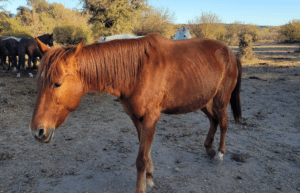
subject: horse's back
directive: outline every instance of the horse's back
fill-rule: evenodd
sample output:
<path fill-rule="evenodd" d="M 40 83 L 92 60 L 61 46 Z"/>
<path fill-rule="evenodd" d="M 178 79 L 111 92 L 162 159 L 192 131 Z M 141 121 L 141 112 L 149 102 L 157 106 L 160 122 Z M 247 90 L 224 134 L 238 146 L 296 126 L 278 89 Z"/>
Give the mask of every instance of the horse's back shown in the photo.
<path fill-rule="evenodd" d="M 217 91 L 223 78 L 224 74 L 228 69 L 229 61 L 232 61 L 232 56 L 228 47 L 224 44 L 218 41 L 206 39 L 197 39 L 181 40 L 177 41 L 169 40 L 154 36 L 153 38 L 162 40 L 158 46 L 157 58 L 161 58 L 160 66 L 156 64 L 158 71 L 160 70 L 162 75 L 164 78 L 160 80 L 161 89 L 163 89 L 164 96 L 160 103 L 163 113 L 172 114 L 177 114 L 190 112 L 202 108 L 213 98 Z M 159 72 L 153 73 L 156 77 L 153 77 L 153 81 L 155 80 Z M 232 64 L 236 66 L 235 62 Z"/>
<path fill-rule="evenodd" d="M 5 53 L 5 55 L 9 55 L 11 54 L 15 55 L 17 51 L 18 47 L 18 43 L 19 43 L 16 39 L 12 38 L 6 38 L 8 39 L 3 39 L 0 43 L 0 45 L 2 53 Z"/>
<path fill-rule="evenodd" d="M 25 36 L 23 37 L 22 37 L 18 45 L 18 51 L 20 55 L 23 55 L 28 54 L 29 50 L 31 50 L 31 46 L 32 48 L 33 46 L 38 47 L 34 45 L 36 45 L 35 39 L 33 37 L 29 36 Z"/>

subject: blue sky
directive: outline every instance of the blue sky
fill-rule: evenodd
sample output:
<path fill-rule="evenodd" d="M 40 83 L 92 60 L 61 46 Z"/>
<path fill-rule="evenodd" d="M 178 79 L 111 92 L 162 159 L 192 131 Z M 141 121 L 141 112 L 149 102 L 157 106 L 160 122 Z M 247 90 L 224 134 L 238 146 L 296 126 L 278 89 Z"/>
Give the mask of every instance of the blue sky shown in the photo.
<path fill-rule="evenodd" d="M 189 23 L 188 21 L 200 16 L 202 12 L 209 12 L 214 13 L 219 16 L 223 23 L 232 23 L 236 21 L 242 22 L 246 24 L 265 25 L 278 26 L 283 25 L 294 19 L 300 19 L 300 2 L 289 0 L 251 0 L 250 3 L 240 0 L 235 0 L 227 2 L 223 0 L 208 0 L 204 1 L 198 0 L 148 0 L 149 4 L 156 7 L 169 8 L 170 13 L 174 13 L 175 16 L 174 23 L 179 24 Z M 13 13 L 17 13 L 16 8 L 20 6 L 26 6 L 27 2 L 26 0 L 10 0 L 10 2 L 2 2 L 1 5 L 5 5 L 5 9 Z M 47 2 L 52 3 L 54 2 L 61 3 L 68 8 L 75 8 L 80 9 L 82 5 L 80 5 L 79 0 L 46 0 Z"/>

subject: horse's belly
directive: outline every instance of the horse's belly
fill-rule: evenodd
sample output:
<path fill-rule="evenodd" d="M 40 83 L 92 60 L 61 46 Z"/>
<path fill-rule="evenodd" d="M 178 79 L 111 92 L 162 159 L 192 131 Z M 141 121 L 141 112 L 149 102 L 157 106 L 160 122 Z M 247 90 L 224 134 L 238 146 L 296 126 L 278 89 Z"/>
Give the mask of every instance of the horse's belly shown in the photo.
<path fill-rule="evenodd" d="M 167 114 L 182 114 L 192 112 L 201 109 L 206 106 L 207 103 L 212 99 L 214 94 L 210 93 L 212 94 L 202 95 L 201 95 L 197 97 L 193 96 L 177 98 L 170 98 L 166 97 L 165 100 L 164 99 L 161 103 L 160 109 L 161 107 L 161 112 Z"/>

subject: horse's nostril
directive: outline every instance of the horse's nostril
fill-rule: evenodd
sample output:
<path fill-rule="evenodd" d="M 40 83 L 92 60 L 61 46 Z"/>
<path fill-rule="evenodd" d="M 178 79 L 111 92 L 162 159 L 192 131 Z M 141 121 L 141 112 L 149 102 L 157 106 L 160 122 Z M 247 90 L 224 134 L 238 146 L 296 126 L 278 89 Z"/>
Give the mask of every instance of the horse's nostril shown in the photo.
<path fill-rule="evenodd" d="M 44 133 L 45 133 L 43 128 L 39 129 L 37 137 L 40 139 L 43 137 Z"/>

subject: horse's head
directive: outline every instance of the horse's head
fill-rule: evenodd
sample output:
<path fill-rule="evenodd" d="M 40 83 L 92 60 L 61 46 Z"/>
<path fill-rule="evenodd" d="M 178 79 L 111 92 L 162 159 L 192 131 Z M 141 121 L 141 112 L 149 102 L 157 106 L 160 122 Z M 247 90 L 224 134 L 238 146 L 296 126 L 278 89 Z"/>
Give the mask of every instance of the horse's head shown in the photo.
<path fill-rule="evenodd" d="M 35 139 L 41 142 L 49 143 L 54 135 L 54 130 L 60 126 L 65 120 L 70 112 L 74 111 L 77 108 L 84 93 L 83 84 L 80 78 L 80 74 L 78 73 L 77 64 L 78 55 L 84 46 L 82 41 L 75 49 L 73 48 L 64 49 L 66 48 L 49 48 L 37 38 L 36 40 L 41 53 L 44 55 L 40 67 L 37 81 L 38 85 L 38 96 L 36 101 L 32 118 L 30 125 L 30 130 Z"/>
<path fill-rule="evenodd" d="M 47 43 L 49 46 L 53 46 L 53 33 L 51 34 L 46 34 L 48 35 L 47 38 L 48 39 Z"/>

